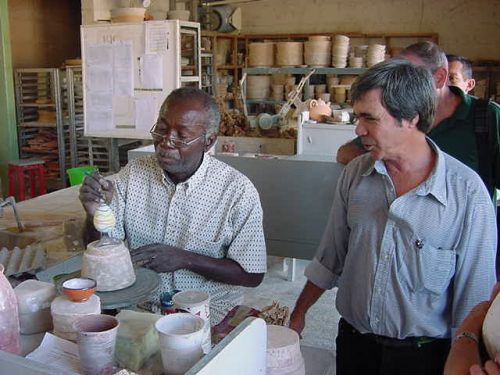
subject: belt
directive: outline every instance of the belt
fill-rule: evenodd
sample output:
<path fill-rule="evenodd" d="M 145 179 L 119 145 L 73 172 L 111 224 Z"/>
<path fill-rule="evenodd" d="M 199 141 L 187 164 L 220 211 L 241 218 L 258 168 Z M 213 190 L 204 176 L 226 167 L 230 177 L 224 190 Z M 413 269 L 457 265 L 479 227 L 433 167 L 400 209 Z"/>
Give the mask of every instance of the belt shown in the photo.
<path fill-rule="evenodd" d="M 430 337 L 423 336 L 417 337 L 408 337 L 404 339 L 399 339 L 368 333 L 363 334 L 356 329 L 344 319 L 342 317 L 339 323 L 339 329 L 343 329 L 367 339 L 376 343 L 383 346 L 395 348 L 407 348 L 411 347 L 415 348 L 419 348 L 423 345 L 433 342 L 437 340 L 449 340 L 447 339 L 438 339 Z"/>

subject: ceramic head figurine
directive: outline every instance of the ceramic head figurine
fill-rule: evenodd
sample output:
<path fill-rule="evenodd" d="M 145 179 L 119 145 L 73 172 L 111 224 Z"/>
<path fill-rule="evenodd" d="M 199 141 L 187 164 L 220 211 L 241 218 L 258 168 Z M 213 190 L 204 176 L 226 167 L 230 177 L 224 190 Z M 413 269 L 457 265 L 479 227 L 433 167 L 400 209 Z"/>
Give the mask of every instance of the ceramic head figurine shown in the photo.
<path fill-rule="evenodd" d="M 330 102 L 326 103 L 321 99 L 315 100 L 314 99 L 310 101 L 309 106 L 310 118 L 313 120 L 317 121 L 321 121 L 323 116 L 331 116 L 332 111 L 330 106 Z"/>

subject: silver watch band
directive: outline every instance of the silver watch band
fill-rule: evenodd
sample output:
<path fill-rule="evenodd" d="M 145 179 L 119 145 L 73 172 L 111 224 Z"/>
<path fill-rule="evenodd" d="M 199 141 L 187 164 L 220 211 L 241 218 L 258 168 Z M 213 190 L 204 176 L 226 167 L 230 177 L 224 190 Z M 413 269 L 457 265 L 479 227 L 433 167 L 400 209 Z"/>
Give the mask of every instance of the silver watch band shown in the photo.
<path fill-rule="evenodd" d="M 473 341 L 477 344 L 479 343 L 479 339 L 477 335 L 475 333 L 464 331 L 455 336 L 454 341 L 455 342 L 465 338 Z"/>

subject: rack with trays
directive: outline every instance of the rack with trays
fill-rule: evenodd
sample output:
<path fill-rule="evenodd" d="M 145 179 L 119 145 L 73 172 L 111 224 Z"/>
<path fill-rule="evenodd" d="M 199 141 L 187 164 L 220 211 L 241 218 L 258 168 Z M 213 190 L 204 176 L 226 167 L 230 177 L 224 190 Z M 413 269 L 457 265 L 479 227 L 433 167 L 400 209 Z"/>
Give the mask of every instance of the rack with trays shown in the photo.
<path fill-rule="evenodd" d="M 180 73 L 179 71 L 180 86 L 193 86 L 201 88 L 201 75 L 202 71 L 201 67 L 200 38 L 200 26 L 198 23 L 190 22 L 179 22 L 177 25 L 180 38 Z M 183 58 L 187 62 L 183 64 Z"/>
<path fill-rule="evenodd" d="M 246 51 L 248 54 L 248 44 L 253 42 L 266 41 L 280 42 L 291 41 L 307 41 L 310 36 L 328 36 L 333 41 L 336 35 L 344 35 L 350 38 L 351 44 L 356 45 L 378 43 L 386 45 L 386 51 L 391 52 L 397 52 L 404 47 L 419 41 L 426 40 L 432 41 L 437 44 L 440 36 L 436 33 L 365 33 L 343 32 L 339 31 L 337 32 L 306 33 L 272 34 L 248 34 L 244 36 L 246 45 Z"/>
<path fill-rule="evenodd" d="M 473 95 L 486 99 L 488 98 L 500 104 L 500 61 L 478 61 L 473 63 L 472 69 L 473 71 L 473 77 L 476 81 L 476 86 L 473 91 Z"/>
<path fill-rule="evenodd" d="M 101 172 L 108 172 L 112 170 L 110 155 L 111 153 L 111 142 L 108 138 L 84 137 L 84 119 L 83 102 L 82 69 L 81 65 L 66 66 L 65 71 L 65 78 L 62 84 L 62 88 L 64 96 L 65 123 L 69 124 L 69 132 L 71 163 L 72 167 L 87 165 L 93 165 L 98 167 Z"/>
<path fill-rule="evenodd" d="M 268 68 L 258 67 L 252 68 L 244 68 L 243 73 L 249 75 L 263 75 L 282 74 L 293 75 L 299 77 L 298 80 L 303 76 L 307 74 L 314 69 L 314 72 L 310 79 L 305 82 L 304 87 L 304 92 L 307 90 L 311 80 L 318 80 L 318 78 L 324 81 L 327 75 L 335 75 L 339 76 L 352 75 L 359 75 L 366 71 L 366 68 L 344 68 L 322 67 L 317 68 L 305 67 L 272 67 Z M 264 99 L 246 99 L 247 108 L 250 106 L 249 114 L 258 114 L 260 111 L 268 113 L 273 113 L 273 107 L 277 105 L 282 105 L 287 101 L 283 100 L 281 101 L 270 98 Z"/>
<path fill-rule="evenodd" d="M 235 108 L 235 101 L 239 99 L 239 81 L 242 76 L 242 70 L 245 66 L 245 58 L 246 46 L 244 37 L 234 34 L 222 33 L 207 31 L 202 31 L 201 35 L 203 39 L 209 39 L 208 43 L 202 43 L 203 47 L 202 52 L 213 54 L 214 68 L 215 66 L 214 75 L 213 95 L 225 101 L 227 108 Z"/>
<path fill-rule="evenodd" d="M 210 95 L 214 95 L 215 75 L 214 57 L 212 53 L 201 53 L 201 88 L 205 91 Z"/>
<path fill-rule="evenodd" d="M 72 164 L 69 149 L 69 125 L 65 125 L 63 116 L 59 69 L 54 68 L 34 68 L 30 69 L 15 69 L 16 108 L 20 159 L 33 158 L 45 160 L 47 186 L 49 190 L 66 187 L 65 171 Z"/>

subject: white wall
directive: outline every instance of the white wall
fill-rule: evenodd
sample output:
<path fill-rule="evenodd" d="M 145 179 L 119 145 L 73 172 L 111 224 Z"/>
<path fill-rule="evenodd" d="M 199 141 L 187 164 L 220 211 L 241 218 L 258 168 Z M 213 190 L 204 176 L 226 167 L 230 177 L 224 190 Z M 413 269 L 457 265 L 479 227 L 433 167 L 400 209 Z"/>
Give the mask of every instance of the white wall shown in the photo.
<path fill-rule="evenodd" d="M 500 0 L 263 0 L 245 4 L 237 4 L 242 8 L 243 24 L 242 33 L 286 33 L 335 32 L 339 31 L 367 33 L 388 32 L 399 33 L 435 32 L 439 34 L 439 44 L 449 53 L 461 54 L 473 59 L 500 59 Z"/>

